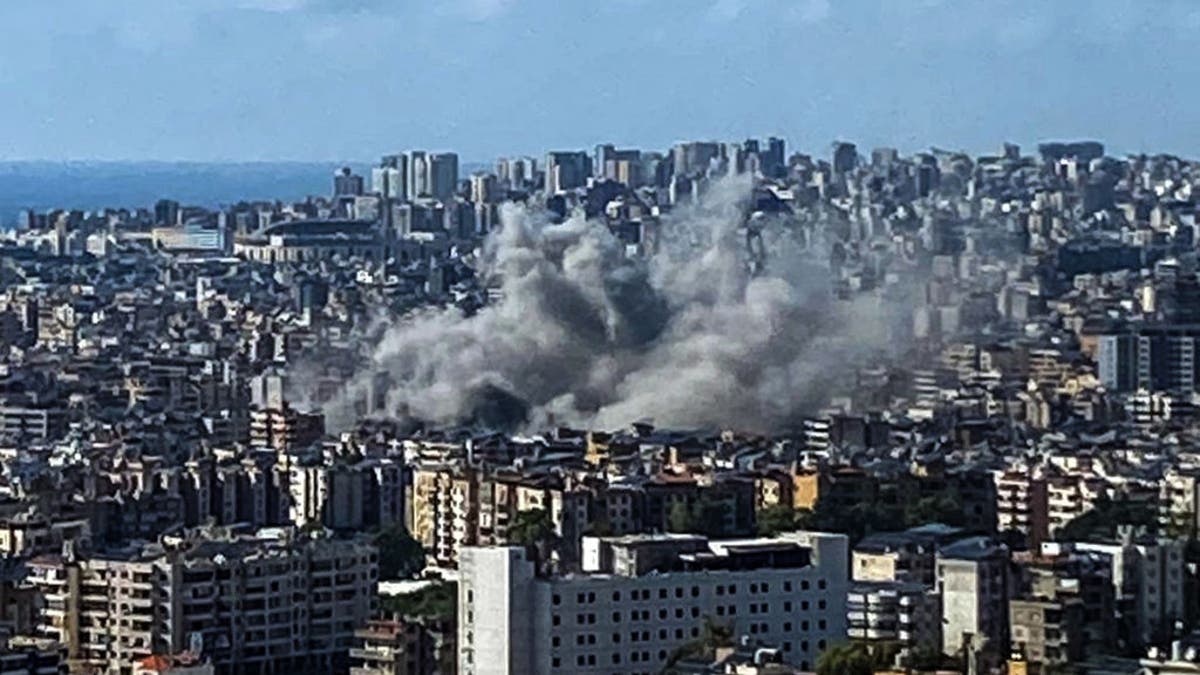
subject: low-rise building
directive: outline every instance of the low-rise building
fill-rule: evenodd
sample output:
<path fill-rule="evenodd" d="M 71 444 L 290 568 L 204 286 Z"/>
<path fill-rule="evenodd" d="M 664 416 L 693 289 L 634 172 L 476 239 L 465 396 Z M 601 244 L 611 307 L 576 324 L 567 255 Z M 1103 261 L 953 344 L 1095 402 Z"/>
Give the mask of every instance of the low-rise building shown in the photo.
<path fill-rule="evenodd" d="M 1020 654 L 1030 663 L 1047 665 L 1060 665 L 1075 662 L 1082 658 L 1084 646 L 1083 621 L 1083 602 L 1076 598 L 1051 599 L 1029 597 L 1009 600 L 1009 619 L 1013 651 Z"/>

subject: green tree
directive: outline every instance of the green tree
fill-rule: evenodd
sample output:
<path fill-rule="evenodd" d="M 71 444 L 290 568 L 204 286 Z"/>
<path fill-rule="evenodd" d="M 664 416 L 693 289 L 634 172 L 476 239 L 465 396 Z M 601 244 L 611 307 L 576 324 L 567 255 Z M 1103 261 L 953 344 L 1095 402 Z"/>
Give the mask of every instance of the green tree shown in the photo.
<path fill-rule="evenodd" d="M 938 647 L 930 644 L 923 644 L 912 649 L 903 659 L 903 665 L 908 669 L 916 671 L 936 671 L 947 665 L 947 658 Z"/>
<path fill-rule="evenodd" d="M 402 523 L 397 522 L 378 531 L 373 540 L 379 551 L 379 574 L 382 579 L 410 578 L 419 573 L 425 566 L 425 553 L 423 547 L 409 533 Z"/>
<path fill-rule="evenodd" d="M 702 497 L 695 500 L 689 505 L 682 500 L 673 502 L 667 514 L 667 528 L 668 532 L 698 534 L 714 537 L 729 536 L 726 525 L 729 505 L 724 501 Z"/>
<path fill-rule="evenodd" d="M 961 500 L 958 494 L 952 491 L 947 491 L 924 497 L 907 505 L 904 510 L 904 518 L 907 525 L 913 527 L 924 524 L 937 522 L 953 526 L 961 526 L 965 524 L 965 516 Z"/>
<path fill-rule="evenodd" d="M 508 539 L 510 543 L 525 547 L 539 574 L 549 572 L 554 552 L 559 542 L 550 513 L 544 509 L 530 509 L 516 513 L 508 530 Z"/>
<path fill-rule="evenodd" d="M 1092 510 L 1086 512 L 1067 523 L 1057 534 L 1057 539 L 1064 541 L 1080 540 L 1095 537 L 1116 538 L 1120 526 L 1128 526 L 1150 530 L 1156 526 L 1156 515 L 1152 506 L 1144 501 L 1122 500 L 1113 501 L 1102 497 L 1096 503 Z"/>
<path fill-rule="evenodd" d="M 711 537 L 719 537 L 732 535 L 727 526 L 727 517 L 732 507 L 726 502 L 702 497 L 693 504 L 692 511 L 693 531 Z"/>
<path fill-rule="evenodd" d="M 822 653 L 817 662 L 816 669 L 817 675 L 873 675 L 875 668 L 875 660 L 867 647 L 861 644 L 851 642 L 833 646 Z"/>
<path fill-rule="evenodd" d="M 447 621 L 454 621 L 457 605 L 457 585 L 452 582 L 438 582 L 410 593 L 380 597 L 380 609 L 383 613 L 409 617 Z"/>
<path fill-rule="evenodd" d="M 554 528 L 552 520 L 548 511 L 544 509 L 531 509 L 518 512 L 509 527 L 508 536 L 510 542 L 519 546 L 533 547 L 549 543 L 554 538 Z"/>
<path fill-rule="evenodd" d="M 683 500 L 673 502 L 668 512 L 667 523 L 667 530 L 674 533 L 693 533 L 695 526 L 692 511 Z"/>
<path fill-rule="evenodd" d="M 797 521 L 797 511 L 787 504 L 777 504 L 761 510 L 756 515 L 756 528 L 759 536 L 774 536 L 779 533 L 796 529 Z"/>

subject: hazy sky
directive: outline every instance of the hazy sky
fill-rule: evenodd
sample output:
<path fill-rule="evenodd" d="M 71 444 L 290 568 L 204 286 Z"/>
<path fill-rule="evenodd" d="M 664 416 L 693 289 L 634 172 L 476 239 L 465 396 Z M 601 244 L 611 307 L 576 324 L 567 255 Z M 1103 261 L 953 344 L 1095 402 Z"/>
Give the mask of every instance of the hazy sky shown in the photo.
<path fill-rule="evenodd" d="M 784 134 L 793 146 L 825 154 L 834 137 L 913 150 L 935 145 L 984 151 L 1008 140 L 1029 144 L 1050 137 L 1100 137 L 1116 151 L 1167 151 L 1200 156 L 1196 40 L 1200 32 L 1200 1 L 1078 0 L 1015 2 L 988 0 L 0 0 L 0 159 L 366 159 L 409 147 L 458 150 L 466 160 L 485 160 L 501 154 L 589 146 L 604 140 L 641 147 L 664 147 L 679 139 Z"/>

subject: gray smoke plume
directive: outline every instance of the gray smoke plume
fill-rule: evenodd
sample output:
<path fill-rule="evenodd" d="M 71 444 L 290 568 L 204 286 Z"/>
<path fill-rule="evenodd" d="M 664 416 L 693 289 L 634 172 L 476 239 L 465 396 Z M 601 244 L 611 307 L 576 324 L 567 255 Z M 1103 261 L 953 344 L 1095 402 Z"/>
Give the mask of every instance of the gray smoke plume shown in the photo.
<path fill-rule="evenodd" d="M 479 266 L 481 277 L 498 285 L 503 297 L 466 318 L 456 308 L 417 311 L 386 331 L 373 352 L 369 371 L 326 407 L 332 423 L 345 416 L 349 401 L 361 400 L 370 375 L 385 370 L 391 381 L 383 414 L 440 425 L 482 421 L 496 426 L 567 424 L 600 429 L 618 428 L 640 419 L 675 428 L 731 428 L 767 432 L 794 426 L 800 416 L 824 404 L 835 385 L 850 382 L 854 362 L 886 345 L 890 315 L 876 297 L 865 295 L 850 301 L 834 300 L 824 254 L 807 251 L 796 227 L 769 220 L 760 231 L 766 266 L 754 273 L 748 253 L 745 208 L 751 189 L 747 181 L 727 180 L 712 186 L 698 202 L 663 217 L 653 255 L 632 258 L 605 225 L 575 216 L 558 225 L 520 205 L 505 206 L 501 228 L 486 241 Z"/>

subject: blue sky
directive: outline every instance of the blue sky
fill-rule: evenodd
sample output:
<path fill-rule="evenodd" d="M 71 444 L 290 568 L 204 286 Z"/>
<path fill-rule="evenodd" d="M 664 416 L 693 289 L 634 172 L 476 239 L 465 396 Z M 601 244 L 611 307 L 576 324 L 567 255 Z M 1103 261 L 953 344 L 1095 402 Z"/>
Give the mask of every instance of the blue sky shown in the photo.
<path fill-rule="evenodd" d="M 875 0 L 0 0 L 0 159 L 364 160 L 411 146 L 458 150 L 465 160 L 487 160 L 501 154 L 590 146 L 601 140 L 656 149 L 685 138 L 731 138 L 782 133 L 793 146 L 824 154 L 835 137 L 911 150 L 935 145 L 983 151 L 1009 140 L 1030 144 L 1044 138 L 1101 138 L 1118 152 L 1163 151 L 1200 156 L 1196 47 L 1200 26 L 1200 2 L 1132 0 Z"/>

